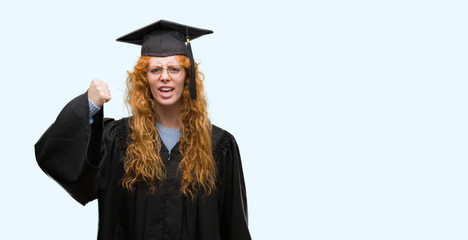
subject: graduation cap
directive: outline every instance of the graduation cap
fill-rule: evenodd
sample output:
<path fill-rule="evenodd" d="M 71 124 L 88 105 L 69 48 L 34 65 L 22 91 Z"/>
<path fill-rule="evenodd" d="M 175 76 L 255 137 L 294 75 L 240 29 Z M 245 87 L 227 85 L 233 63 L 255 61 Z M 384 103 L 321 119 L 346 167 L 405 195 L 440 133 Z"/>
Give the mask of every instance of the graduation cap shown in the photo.
<path fill-rule="evenodd" d="M 175 55 L 183 55 L 188 57 L 190 61 L 190 80 L 189 87 L 192 100 L 197 98 L 196 93 L 195 73 L 194 60 L 190 43 L 190 41 L 204 35 L 214 33 L 211 30 L 198 28 L 165 20 L 160 20 L 149 25 L 134 31 L 115 40 L 117 41 L 141 45 L 141 56 L 148 56 L 163 57 Z"/>

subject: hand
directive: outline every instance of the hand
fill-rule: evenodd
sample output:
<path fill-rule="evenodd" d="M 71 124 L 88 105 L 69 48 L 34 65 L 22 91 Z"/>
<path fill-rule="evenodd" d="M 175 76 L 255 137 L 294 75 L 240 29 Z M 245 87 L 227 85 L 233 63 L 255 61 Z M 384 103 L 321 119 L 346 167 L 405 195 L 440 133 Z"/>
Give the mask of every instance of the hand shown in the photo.
<path fill-rule="evenodd" d="M 106 103 L 111 100 L 111 96 L 109 88 L 108 90 L 108 85 L 104 82 L 97 79 L 93 79 L 90 86 L 88 90 L 88 97 L 96 106 L 100 108 L 102 107 L 104 103 Z"/>

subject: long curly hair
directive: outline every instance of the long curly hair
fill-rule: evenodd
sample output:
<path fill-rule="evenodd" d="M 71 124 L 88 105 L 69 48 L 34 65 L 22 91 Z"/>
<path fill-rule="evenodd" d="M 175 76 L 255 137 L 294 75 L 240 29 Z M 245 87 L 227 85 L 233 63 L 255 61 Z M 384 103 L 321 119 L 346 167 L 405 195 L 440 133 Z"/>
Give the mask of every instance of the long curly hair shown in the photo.
<path fill-rule="evenodd" d="M 127 107 L 132 111 L 132 117 L 129 121 L 131 142 L 127 148 L 124 164 L 124 174 L 122 178 L 122 187 L 132 193 L 135 189 L 135 183 L 142 181 L 149 185 L 149 193 L 154 193 L 157 189 L 158 184 L 166 180 L 166 171 L 159 153 L 161 144 L 155 123 L 158 119 L 153 98 L 146 75 L 146 71 L 149 64 L 150 56 L 141 56 L 134 68 L 134 72 L 128 72 L 126 98 Z M 190 76 L 190 63 L 188 58 L 182 55 L 178 55 L 179 62 L 185 69 L 186 75 L 182 97 L 182 106 L 179 117 L 179 121 L 181 128 L 181 133 L 179 149 L 183 157 L 178 168 L 178 173 L 181 177 L 181 187 L 180 192 L 187 197 L 193 198 L 200 195 L 207 196 L 215 190 L 216 168 L 213 156 L 211 136 L 212 126 L 207 113 L 207 105 L 203 85 L 204 75 L 198 71 L 198 63 L 195 64 L 197 99 L 193 101 L 190 97 L 189 84 Z"/>

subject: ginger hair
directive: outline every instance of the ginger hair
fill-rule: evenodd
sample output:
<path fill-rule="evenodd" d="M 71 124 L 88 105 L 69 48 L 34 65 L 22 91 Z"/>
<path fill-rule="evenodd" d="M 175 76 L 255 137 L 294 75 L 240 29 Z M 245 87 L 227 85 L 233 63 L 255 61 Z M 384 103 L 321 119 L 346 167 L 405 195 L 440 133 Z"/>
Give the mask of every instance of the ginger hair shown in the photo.
<path fill-rule="evenodd" d="M 127 107 L 131 110 L 132 116 L 129 121 L 131 141 L 126 151 L 124 162 L 124 174 L 122 178 L 122 187 L 132 193 L 135 189 L 135 184 L 141 180 L 149 186 L 149 192 L 154 193 L 157 189 L 157 185 L 166 180 L 166 171 L 159 153 L 161 144 L 155 124 L 157 117 L 154 101 L 146 76 L 146 70 L 149 64 L 150 56 L 141 56 L 134 68 L 134 72 L 128 72 L 126 98 Z M 187 197 L 193 198 L 199 195 L 207 196 L 215 190 L 216 168 L 212 152 L 212 143 L 211 138 L 212 126 L 207 113 L 207 102 L 205 97 L 203 84 L 204 76 L 198 69 L 199 64 L 195 63 L 197 99 L 193 101 L 190 96 L 189 86 L 190 76 L 190 63 L 188 58 L 182 55 L 178 55 L 180 64 L 185 68 L 186 74 L 183 93 L 181 97 L 183 102 L 179 116 L 179 121 L 181 128 L 181 133 L 179 149 L 183 157 L 178 168 L 178 174 L 181 180 L 180 192 Z"/>

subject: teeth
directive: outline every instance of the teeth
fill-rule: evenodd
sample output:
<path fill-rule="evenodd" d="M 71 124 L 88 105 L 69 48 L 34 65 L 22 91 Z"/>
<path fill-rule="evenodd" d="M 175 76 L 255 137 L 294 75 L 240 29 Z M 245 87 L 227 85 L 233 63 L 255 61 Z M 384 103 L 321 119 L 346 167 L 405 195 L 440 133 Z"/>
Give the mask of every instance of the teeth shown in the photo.
<path fill-rule="evenodd" d="M 173 89 L 174 88 L 160 88 L 160 90 L 165 91 L 169 91 Z"/>

